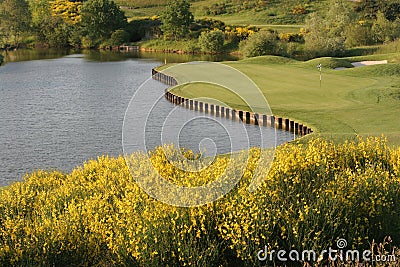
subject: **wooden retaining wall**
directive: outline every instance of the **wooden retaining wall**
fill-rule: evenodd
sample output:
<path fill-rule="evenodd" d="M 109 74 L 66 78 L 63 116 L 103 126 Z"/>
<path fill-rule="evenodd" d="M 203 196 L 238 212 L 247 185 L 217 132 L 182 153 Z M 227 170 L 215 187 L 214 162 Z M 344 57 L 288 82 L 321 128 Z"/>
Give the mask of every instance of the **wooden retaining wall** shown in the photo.
<path fill-rule="evenodd" d="M 174 104 L 193 110 L 203 112 L 212 115 L 243 122 L 249 124 L 259 125 L 269 127 L 273 127 L 284 130 L 289 131 L 298 135 L 306 135 L 311 133 L 314 131 L 305 125 L 296 122 L 292 120 L 271 115 L 260 114 L 247 111 L 232 109 L 228 107 L 220 106 L 196 100 L 181 97 L 173 94 L 167 89 L 165 92 L 166 99 Z M 171 86 L 175 86 L 179 84 L 174 77 L 164 74 L 152 68 L 152 78 Z"/>

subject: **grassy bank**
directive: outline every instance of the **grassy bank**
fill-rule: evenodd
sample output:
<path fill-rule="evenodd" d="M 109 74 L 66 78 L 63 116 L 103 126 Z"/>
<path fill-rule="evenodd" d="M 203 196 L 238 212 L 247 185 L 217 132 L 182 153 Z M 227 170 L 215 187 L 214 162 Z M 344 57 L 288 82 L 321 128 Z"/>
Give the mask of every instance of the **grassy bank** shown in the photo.
<path fill-rule="evenodd" d="M 273 113 L 279 116 L 290 118 L 310 126 L 317 132 L 326 135 L 333 135 L 344 136 L 353 134 L 370 135 L 377 135 L 386 134 L 394 144 L 400 144 L 400 125 L 398 121 L 400 98 L 400 77 L 400 58 L 398 54 L 380 55 L 337 59 L 333 58 L 322 58 L 301 62 L 284 58 L 267 56 L 226 63 L 248 75 L 258 86 L 268 101 Z M 222 101 L 229 98 L 232 108 L 243 108 L 243 103 L 232 99 L 232 95 L 229 91 L 216 88 L 204 90 L 201 85 L 173 89 L 174 93 L 184 97 L 212 97 Z M 390 64 L 355 68 L 350 63 L 354 61 L 371 60 L 381 60 L 387 58 Z M 320 87 L 319 72 L 316 66 L 321 63 L 323 67 L 322 82 Z M 348 67 L 343 70 L 333 70 L 337 67 Z M 184 66 L 182 66 L 182 75 L 187 75 L 184 71 Z M 174 70 L 174 75 L 178 74 Z M 164 71 L 168 73 L 168 69 Z"/>
<path fill-rule="evenodd" d="M 148 40 L 139 42 L 137 43 L 141 48 L 142 49 L 146 51 L 163 52 L 167 52 L 171 53 L 178 52 L 187 53 L 200 52 L 200 49 L 198 45 L 198 41 L 196 40 L 173 40 L 155 39 L 151 39 L 153 40 Z"/>

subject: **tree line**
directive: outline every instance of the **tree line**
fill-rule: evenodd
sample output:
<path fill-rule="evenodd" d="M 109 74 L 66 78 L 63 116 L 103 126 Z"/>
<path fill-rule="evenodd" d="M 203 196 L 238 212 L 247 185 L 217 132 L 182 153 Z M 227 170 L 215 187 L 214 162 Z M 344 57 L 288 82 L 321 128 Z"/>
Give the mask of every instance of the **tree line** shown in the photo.
<path fill-rule="evenodd" d="M 19 47 L 22 41 L 27 42 L 33 42 L 49 47 L 64 47 L 69 46 L 82 47 L 93 47 L 105 42 L 124 41 L 119 39 L 127 38 L 127 34 L 125 30 L 127 24 L 127 20 L 124 14 L 114 2 L 109 0 L 88 0 L 83 2 L 79 1 L 59 0 L 52 1 L 44 0 L 0 0 L 0 43 L 3 48 L 12 47 Z"/>
<path fill-rule="evenodd" d="M 326 1 L 330 9 L 310 13 L 304 26 L 298 33 L 279 33 L 273 30 L 255 28 L 249 29 L 234 27 L 213 21 L 213 25 L 202 29 L 199 33 L 193 25 L 202 20 L 194 20 L 189 8 L 189 4 L 184 0 L 173 0 L 167 7 L 162 17 L 162 29 L 164 33 L 164 38 L 182 39 L 187 38 L 198 38 L 197 50 L 205 52 L 221 52 L 227 45 L 240 50 L 243 55 L 250 57 L 270 54 L 290 57 L 309 58 L 320 56 L 340 56 L 345 54 L 347 50 L 354 47 L 381 44 L 394 41 L 400 39 L 400 0 L 363 0 L 354 2 L 345 0 L 330 0 Z M 239 29 L 232 32 L 232 28 Z M 242 35 L 243 31 L 247 34 Z"/>
<path fill-rule="evenodd" d="M 326 0 L 330 8 L 325 11 L 319 11 L 309 14 L 304 27 L 299 32 L 286 34 L 269 29 L 261 29 L 254 27 L 233 26 L 227 25 L 221 21 L 210 19 L 196 19 L 190 10 L 190 3 L 186 0 L 169 0 L 163 12 L 158 16 L 142 19 L 134 19 L 128 23 L 123 11 L 111 0 L 53 0 L 0 0 L 0 47 L 19 46 L 22 40 L 50 47 L 82 47 L 89 48 L 101 46 L 117 45 L 141 40 L 144 36 L 163 40 L 190 41 L 186 52 L 195 52 L 218 53 L 225 51 L 239 50 L 246 56 L 255 56 L 269 54 L 294 57 L 339 56 L 352 47 L 379 44 L 400 39 L 400 0 L 363 0 L 354 2 L 345 0 Z"/>

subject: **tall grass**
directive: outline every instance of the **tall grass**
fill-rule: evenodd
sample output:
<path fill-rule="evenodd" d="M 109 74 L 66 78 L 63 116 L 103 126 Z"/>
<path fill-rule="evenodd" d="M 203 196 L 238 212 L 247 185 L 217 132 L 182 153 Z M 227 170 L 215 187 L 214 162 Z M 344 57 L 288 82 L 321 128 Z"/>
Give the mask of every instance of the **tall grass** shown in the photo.
<path fill-rule="evenodd" d="M 376 50 L 376 54 L 383 54 L 392 53 L 396 53 L 400 52 L 400 39 L 381 45 L 377 51 Z"/>

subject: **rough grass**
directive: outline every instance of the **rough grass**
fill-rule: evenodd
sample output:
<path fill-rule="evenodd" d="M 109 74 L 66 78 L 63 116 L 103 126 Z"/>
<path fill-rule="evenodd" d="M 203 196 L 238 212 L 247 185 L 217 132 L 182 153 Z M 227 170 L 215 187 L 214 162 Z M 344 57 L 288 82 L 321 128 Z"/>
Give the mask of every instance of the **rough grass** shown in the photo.
<path fill-rule="evenodd" d="M 338 67 L 350 67 L 352 61 L 360 61 L 368 59 L 386 59 L 390 62 L 397 61 L 398 55 L 387 54 L 377 56 L 344 59 L 326 58 L 315 59 L 307 62 L 300 62 L 277 57 L 261 57 L 235 62 L 226 63 L 241 71 L 250 77 L 260 88 L 267 99 L 273 113 L 280 116 L 287 117 L 306 124 L 325 136 L 347 136 L 356 134 L 367 135 L 387 135 L 392 142 L 400 145 L 400 126 L 398 117 L 400 101 L 400 63 L 395 63 L 347 69 L 338 71 L 331 69 Z M 207 97 L 209 92 L 190 88 L 190 97 Z M 220 93 L 213 91 L 211 95 L 223 101 L 228 96 L 224 91 Z M 322 83 L 320 87 L 319 72 L 316 66 L 320 63 L 323 65 Z M 181 90 L 180 95 L 187 97 L 185 90 Z M 242 105 L 237 103 L 238 108 Z"/>
<path fill-rule="evenodd" d="M 138 43 L 142 48 L 160 50 L 179 50 L 186 51 L 197 44 L 197 40 L 170 40 L 156 39 L 152 39 L 154 40 L 150 40 Z M 170 48 L 172 47 L 173 49 Z"/>

